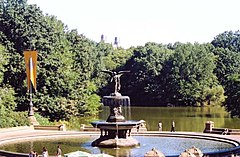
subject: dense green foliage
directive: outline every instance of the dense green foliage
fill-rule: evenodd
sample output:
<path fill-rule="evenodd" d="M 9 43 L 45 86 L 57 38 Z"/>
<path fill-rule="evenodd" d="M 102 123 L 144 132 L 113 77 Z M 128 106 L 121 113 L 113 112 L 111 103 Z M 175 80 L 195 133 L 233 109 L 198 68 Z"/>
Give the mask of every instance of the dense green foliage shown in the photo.
<path fill-rule="evenodd" d="M 215 104 L 220 104 L 225 100 L 223 88 L 219 84 L 217 78 L 213 72 L 216 66 L 215 62 L 216 58 L 212 52 L 214 48 L 209 44 L 205 45 L 195 44 L 185 44 L 177 43 L 174 48 L 170 49 L 163 45 L 158 45 L 153 43 L 149 43 L 142 47 L 135 49 L 133 56 L 126 65 L 126 68 L 130 68 L 134 76 L 131 81 L 128 78 L 128 84 L 130 85 L 129 94 L 135 97 L 140 95 L 141 99 L 136 99 L 137 103 L 143 102 L 144 104 L 148 103 L 152 104 L 161 102 L 166 105 L 168 103 L 176 105 L 194 105 Z"/>
<path fill-rule="evenodd" d="M 238 31 L 234 32 L 230 31 L 229 32 L 225 32 L 216 36 L 212 43 L 216 48 L 214 54 L 218 56 L 217 68 L 215 69 L 217 76 L 225 90 L 225 94 L 227 97 L 225 102 L 224 105 L 229 112 L 230 112 L 232 116 L 235 116 L 240 117 L 240 87 L 239 83 L 240 73 L 240 32 Z"/>
<path fill-rule="evenodd" d="M 225 90 L 226 88 L 226 93 L 227 99 L 225 103 L 225 105 L 226 109 L 230 112 L 232 116 L 240 117 L 240 86 L 240 75 L 238 74 L 234 74 L 236 75 L 232 75 L 229 77 L 228 78 L 227 84 Z"/>
<path fill-rule="evenodd" d="M 9 1 L 1 1 L 1 17 L 0 22 L 1 28 L 1 43 L 6 46 L 10 60 L 8 65 L 6 65 L 7 69 L 4 74 L 4 83 L 8 83 L 15 89 L 17 101 L 18 110 L 26 110 L 28 102 L 26 83 L 26 76 L 23 55 L 23 51 L 27 49 L 36 49 L 38 52 L 38 67 L 37 88 L 37 92 L 34 97 L 34 105 L 41 114 L 52 119 L 67 119 L 72 115 L 78 115 L 82 113 L 88 113 L 95 114 L 100 103 L 99 104 L 100 99 L 95 93 L 97 88 L 95 86 L 92 79 L 92 75 L 98 67 L 95 67 L 95 60 L 91 60 L 95 54 L 92 50 L 96 49 L 95 43 L 76 33 L 69 32 L 64 24 L 52 16 L 44 16 L 39 8 L 34 5 L 29 5 L 24 1 L 11 0 Z M 89 63 L 85 63 L 81 61 L 89 61 Z"/>
<path fill-rule="evenodd" d="M 163 90 L 162 82 L 159 77 L 161 76 L 162 72 L 162 68 L 163 68 L 166 61 L 173 52 L 173 51 L 168 49 L 164 46 L 160 44 L 151 43 L 147 43 L 144 47 L 139 47 L 135 48 L 133 52 L 133 56 L 128 60 L 124 68 L 130 70 L 131 72 L 129 76 L 127 77 L 123 77 L 123 86 L 126 86 L 127 89 L 126 89 L 128 96 L 129 94 L 133 101 L 133 103 L 139 103 L 137 104 L 142 105 L 144 104 L 148 102 L 150 104 L 152 103 L 159 104 L 160 100 L 164 100 L 161 98 Z M 139 104 L 142 102 L 143 104 Z"/>
<path fill-rule="evenodd" d="M 43 116 L 52 120 L 70 120 L 72 116 L 89 115 L 97 115 L 100 104 L 100 95 L 110 94 L 113 90 L 109 81 L 109 76 L 101 71 L 106 69 L 109 70 L 129 70 L 132 72 L 121 77 L 122 88 L 120 92 L 124 95 L 130 95 L 133 105 L 153 105 L 157 106 L 174 105 L 192 106 L 201 105 L 219 105 L 224 103 L 227 109 L 234 116 L 240 116 L 239 101 L 239 84 L 240 56 L 239 49 L 240 45 L 239 32 L 225 32 L 217 36 L 211 43 L 205 44 L 176 43 L 166 45 L 154 43 L 148 43 L 144 46 L 132 47 L 128 49 L 118 48 L 114 49 L 112 45 L 104 42 L 96 42 L 91 40 L 80 34 L 75 30 L 70 30 L 60 21 L 55 16 L 44 15 L 40 9 L 35 5 L 28 5 L 26 0 L 0 0 L 0 44 L 2 44 L 0 56 L 1 61 L 0 66 L 0 106 L 5 111 L 9 110 L 26 111 L 29 103 L 29 96 L 27 90 L 25 68 L 23 55 L 23 51 L 29 49 L 38 51 L 37 78 L 37 91 L 35 91 L 33 98 L 34 108 Z"/>
<path fill-rule="evenodd" d="M 12 127 L 16 126 L 29 125 L 29 121 L 28 121 L 26 112 L 16 112 L 14 111 L 16 106 L 15 97 L 15 92 L 13 88 L 10 85 L 2 83 L 3 77 L 3 75 L 5 71 L 6 70 L 4 66 L 8 64 L 9 60 L 8 59 L 7 54 L 3 46 L 1 44 L 0 47 L 0 61 L 1 59 L 0 66 L 0 128 L 7 127 Z"/>
<path fill-rule="evenodd" d="M 231 31 L 225 31 L 225 32 L 218 35 L 217 35 L 211 43 L 216 47 L 220 47 L 226 49 L 226 48 L 232 51 L 239 53 L 240 51 L 240 31 L 233 32 Z"/>
<path fill-rule="evenodd" d="M 168 96 L 170 96 L 169 100 L 173 99 L 173 103 L 174 101 L 189 105 L 197 105 L 199 104 L 203 106 L 205 102 L 206 103 L 210 104 L 211 102 L 215 102 L 212 104 L 220 103 L 224 101 L 223 90 L 219 86 L 217 79 L 213 72 L 215 68 L 215 57 L 211 51 L 213 49 L 211 45 L 200 45 L 196 43 L 195 45 L 189 44 L 178 44 L 175 49 L 175 53 L 170 57 L 164 70 L 165 76 L 163 76 L 166 81 L 166 85 L 165 85 Z"/>
<path fill-rule="evenodd" d="M 35 109 L 43 115 L 53 120 L 68 119 L 72 116 L 83 115 L 93 115 L 98 113 L 98 108 L 100 105 L 100 97 L 96 94 L 98 89 L 108 82 L 101 80 L 106 80 L 106 76 L 99 72 L 103 69 L 115 69 L 127 60 L 127 56 L 132 55 L 122 48 L 114 50 L 112 45 L 104 43 L 97 43 L 88 39 L 84 36 L 78 34 L 76 30 L 68 30 L 64 24 L 53 16 L 43 15 L 42 11 L 35 5 L 28 5 L 26 0 L 10 0 L 8 1 L 1 1 L 0 6 L 1 10 L 0 23 L 1 30 L 0 35 L 0 42 L 6 47 L 9 58 L 9 62 L 5 65 L 6 69 L 3 74 L 3 83 L 11 85 L 16 93 L 16 98 L 17 110 L 21 111 L 26 111 L 29 103 L 26 84 L 25 63 L 24 65 L 23 51 L 29 49 L 38 51 L 37 78 L 37 90 L 34 95 L 33 100 Z M 111 61 L 114 57 L 114 62 Z"/>

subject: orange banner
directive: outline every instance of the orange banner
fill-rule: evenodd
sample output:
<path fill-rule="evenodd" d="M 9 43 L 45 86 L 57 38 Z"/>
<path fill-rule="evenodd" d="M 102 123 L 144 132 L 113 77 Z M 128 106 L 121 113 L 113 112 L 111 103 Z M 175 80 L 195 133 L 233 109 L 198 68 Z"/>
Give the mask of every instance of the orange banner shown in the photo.
<path fill-rule="evenodd" d="M 32 83 L 32 86 L 35 90 L 36 92 L 36 79 L 37 73 L 36 75 L 37 69 L 37 51 L 33 51 L 27 50 L 28 51 L 24 51 L 24 55 L 26 67 L 27 81 L 28 86 L 28 90 L 30 90 L 30 83 Z"/>

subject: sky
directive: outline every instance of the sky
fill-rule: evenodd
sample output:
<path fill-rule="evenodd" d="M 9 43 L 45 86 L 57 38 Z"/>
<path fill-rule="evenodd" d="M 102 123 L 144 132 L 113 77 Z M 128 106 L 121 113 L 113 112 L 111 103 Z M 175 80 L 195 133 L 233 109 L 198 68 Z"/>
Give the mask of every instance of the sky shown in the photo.
<path fill-rule="evenodd" d="M 131 46 L 142 46 L 147 42 L 153 42 L 165 44 L 179 42 L 185 43 L 188 42 L 194 43 L 195 42 L 202 43 L 211 42 L 217 35 L 226 31 L 235 31 L 240 30 L 240 8 L 239 10 L 240 0 L 28 0 L 28 4 L 37 4 L 43 12 L 44 14 L 53 15 L 55 16 L 71 29 L 77 29 L 79 34 L 83 34 L 88 38 L 97 42 L 101 40 L 101 35 L 104 35 L 106 43 L 113 43 L 116 36 L 119 40 L 119 47 L 128 48 Z"/>

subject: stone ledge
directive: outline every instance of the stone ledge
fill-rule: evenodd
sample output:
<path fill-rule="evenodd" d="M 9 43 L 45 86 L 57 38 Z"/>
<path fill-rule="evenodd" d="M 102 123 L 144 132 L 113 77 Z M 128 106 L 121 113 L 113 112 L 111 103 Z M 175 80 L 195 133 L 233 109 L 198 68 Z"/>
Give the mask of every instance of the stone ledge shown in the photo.
<path fill-rule="evenodd" d="M 212 130 L 206 130 L 205 128 L 204 133 L 217 134 L 224 134 L 225 129 L 227 129 L 227 133 L 226 131 L 225 135 L 240 135 L 240 129 L 236 129 L 222 128 L 212 128 Z"/>
<path fill-rule="evenodd" d="M 100 129 L 99 128 L 95 128 L 92 126 L 87 126 L 82 124 L 80 128 L 80 131 L 100 131 Z"/>
<path fill-rule="evenodd" d="M 0 156 L 11 157 L 27 157 L 30 155 L 22 153 L 12 152 L 8 151 L 0 150 Z"/>
<path fill-rule="evenodd" d="M 62 131 L 66 131 L 66 129 L 64 124 L 60 125 L 50 125 L 46 126 L 38 125 L 34 125 L 34 130 L 47 130 Z"/>

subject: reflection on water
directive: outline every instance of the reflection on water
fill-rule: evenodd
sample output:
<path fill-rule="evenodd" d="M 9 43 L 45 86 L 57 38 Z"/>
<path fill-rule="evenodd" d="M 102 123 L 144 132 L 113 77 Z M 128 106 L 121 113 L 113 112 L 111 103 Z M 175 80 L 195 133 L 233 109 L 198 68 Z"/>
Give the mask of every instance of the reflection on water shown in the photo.
<path fill-rule="evenodd" d="M 184 131 L 203 132 L 205 126 L 205 122 L 210 120 L 215 123 L 215 127 L 230 128 L 239 128 L 240 124 L 240 120 L 237 118 L 231 118 L 229 114 L 222 107 L 217 106 L 213 107 L 131 107 L 131 114 L 127 113 L 123 113 L 126 119 L 136 120 L 140 120 L 142 119 L 146 121 L 147 126 L 148 130 L 158 130 L 158 124 L 160 120 L 163 125 L 163 131 L 170 131 L 171 125 L 172 120 L 174 120 L 176 125 L 176 131 Z M 99 116 L 99 119 L 106 120 L 109 114 L 109 108 L 104 106 L 102 111 Z M 129 110 L 123 108 L 123 112 L 127 111 Z"/>
<path fill-rule="evenodd" d="M 233 147 L 233 145 L 214 141 L 194 139 L 187 138 L 165 137 L 138 136 L 134 136 L 139 141 L 141 145 L 138 147 L 130 149 L 131 148 L 119 148 L 121 149 L 104 148 L 92 147 L 91 144 L 92 141 L 98 137 L 83 138 L 83 137 L 74 138 L 74 137 L 66 139 L 49 139 L 32 141 L 28 141 L 20 143 L 6 145 L 0 147 L 0 149 L 17 152 L 24 153 L 29 153 L 30 150 L 34 150 L 41 154 L 42 147 L 45 146 L 48 150 L 50 155 L 55 155 L 56 151 L 57 145 L 61 145 L 64 154 L 80 150 L 83 151 L 94 154 L 103 153 L 109 154 L 118 157 L 138 157 L 145 156 L 143 155 L 154 147 L 162 152 L 166 155 L 178 155 L 186 149 L 195 146 L 199 148 L 203 153 L 224 150 L 226 150 Z"/>

